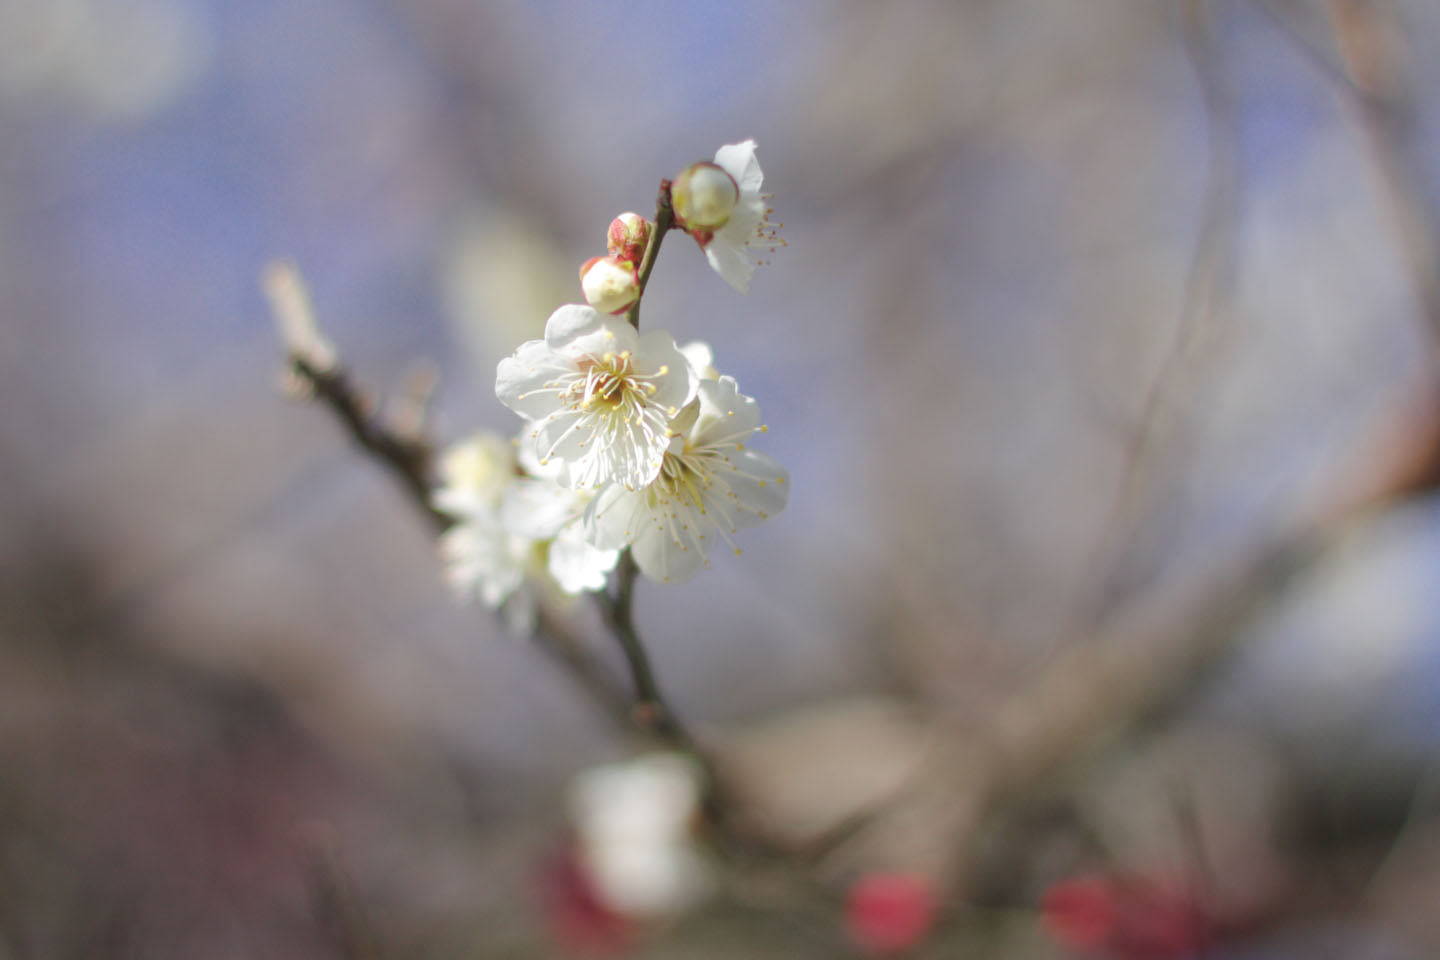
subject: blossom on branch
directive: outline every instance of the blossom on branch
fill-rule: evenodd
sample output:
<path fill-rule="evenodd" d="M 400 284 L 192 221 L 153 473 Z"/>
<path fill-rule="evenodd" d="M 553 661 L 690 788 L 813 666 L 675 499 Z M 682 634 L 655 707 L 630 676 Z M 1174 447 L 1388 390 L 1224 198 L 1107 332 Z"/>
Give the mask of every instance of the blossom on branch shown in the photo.
<path fill-rule="evenodd" d="M 618 551 L 597 549 L 585 541 L 582 518 L 591 494 L 566 488 L 557 482 L 552 472 L 537 468 L 526 475 L 527 457 L 517 458 L 515 444 L 497 435 L 484 432 L 447 450 L 440 459 L 441 486 L 432 494 L 431 503 L 454 518 L 455 524 L 441 536 L 440 548 L 449 581 L 461 596 L 477 596 L 487 608 L 501 610 L 512 633 L 525 634 L 534 628 L 538 587 L 571 595 L 604 589 L 607 574 L 618 560 Z"/>
<path fill-rule="evenodd" d="M 746 293 L 760 257 L 785 244 L 777 234 L 782 224 L 771 224 L 767 218 L 772 211 L 768 206 L 769 194 L 762 193 L 763 174 L 755 154 L 756 144 L 753 139 L 723 146 L 717 151 L 713 163 L 696 164 L 681 174 L 671 191 L 678 224 L 691 233 L 704 251 L 713 269 L 738 292 Z M 733 183 L 734 203 L 722 218 L 716 212 L 725 205 L 719 202 L 725 191 L 715 181 L 722 173 Z"/>
<path fill-rule="evenodd" d="M 560 462 L 560 481 L 571 488 L 593 490 L 609 482 L 628 488 L 643 488 L 659 475 L 669 442 L 668 423 L 694 396 L 695 378 L 670 334 L 657 329 L 640 334 L 622 319 L 600 314 L 588 306 L 566 305 L 555 311 L 547 322 L 544 339 L 528 341 L 498 366 L 496 394 L 508 406 L 531 423 L 529 436 L 539 463 Z"/>
<path fill-rule="evenodd" d="M 756 525 L 785 507 L 788 499 L 788 472 L 773 459 L 745 446 L 753 433 L 764 431 L 756 401 L 741 394 L 732 376 L 699 382 L 697 398 L 674 420 L 660 471 L 650 484 L 635 490 L 616 483 L 602 489 L 588 507 L 584 523 L 591 543 L 601 548 L 617 549 L 629 544 L 639 569 L 651 579 L 667 582 L 684 582 L 708 564 L 708 556 L 717 539 L 734 546 L 731 536 L 740 529 Z"/>
<path fill-rule="evenodd" d="M 440 550 L 450 585 L 462 596 L 476 595 L 487 608 L 500 609 L 522 587 L 534 555 L 533 540 L 507 531 L 500 522 L 500 504 L 515 474 L 514 448 L 507 440 L 495 434 L 481 433 L 446 450 L 438 462 L 441 484 L 431 497 L 434 506 L 452 516 L 456 522 L 440 537 Z M 524 598 L 519 598 L 506 613 L 517 628 L 533 617 L 533 606 Z"/>

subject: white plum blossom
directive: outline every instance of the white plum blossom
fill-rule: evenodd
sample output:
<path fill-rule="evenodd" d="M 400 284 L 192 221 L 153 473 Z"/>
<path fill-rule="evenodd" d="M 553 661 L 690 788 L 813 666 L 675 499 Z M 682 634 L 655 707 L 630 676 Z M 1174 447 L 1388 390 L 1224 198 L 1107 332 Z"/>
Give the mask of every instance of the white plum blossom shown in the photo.
<path fill-rule="evenodd" d="M 489 609 L 500 609 L 522 586 L 534 554 L 534 540 L 507 531 L 500 522 L 500 505 L 515 476 L 515 451 L 510 441 L 493 433 L 481 433 L 446 450 L 438 462 L 441 485 L 432 495 L 432 504 L 454 517 L 455 523 L 440 538 L 440 550 L 450 585 L 462 596 L 476 595 Z M 531 616 L 525 609 L 517 611 L 520 624 Z M 518 608 L 530 606 L 526 598 L 517 599 Z"/>
<path fill-rule="evenodd" d="M 592 768 L 579 775 L 570 790 L 570 808 L 580 863 L 606 906 L 627 916 L 652 917 L 688 907 L 713 888 L 710 868 L 691 836 L 691 825 L 699 810 L 700 774 L 693 762 L 681 754 L 655 753 L 624 762 Z"/>
<path fill-rule="evenodd" d="M 609 482 L 640 489 L 659 475 L 669 439 L 668 423 L 694 396 L 695 378 L 671 336 L 660 329 L 639 333 L 622 319 L 601 314 L 586 305 L 565 305 L 556 310 L 547 321 L 544 340 L 530 340 L 498 365 L 496 396 L 531 423 L 530 439 L 540 463 L 561 462 L 560 481 L 571 488 L 594 490 Z"/>
<path fill-rule="evenodd" d="M 640 570 L 652 579 L 670 583 L 687 580 L 708 564 L 708 554 L 718 539 L 733 545 L 732 533 L 759 523 L 785 507 L 788 497 L 788 473 L 777 461 L 746 446 L 753 433 L 764 430 L 756 401 L 740 393 L 733 377 L 723 376 L 699 382 L 697 397 L 672 424 L 672 436 L 658 476 L 648 485 L 635 491 L 618 484 L 603 488 L 591 503 L 584 518 L 590 542 L 602 549 L 629 546 Z"/>
<path fill-rule="evenodd" d="M 692 230 L 713 269 L 738 292 L 746 293 L 759 258 L 785 244 L 778 236 L 779 225 L 769 223 L 768 195 L 761 192 L 763 174 L 755 155 L 756 142 L 752 139 L 735 144 L 723 145 L 716 154 L 713 162 L 733 179 L 738 191 L 738 196 L 726 222 L 713 230 Z"/>
<path fill-rule="evenodd" d="M 584 540 L 582 518 L 591 494 L 562 487 L 551 472 L 534 464 L 540 476 L 526 475 L 517 470 L 516 444 L 497 435 L 484 432 L 445 451 L 437 465 L 442 483 L 432 495 L 432 503 L 455 519 L 454 525 L 440 537 L 440 550 L 449 582 L 461 597 L 477 596 L 487 608 L 501 610 L 511 631 L 521 635 L 532 631 L 536 616 L 536 588 L 548 578 L 567 596 L 605 588 L 606 576 L 618 560 L 618 551 L 597 549 Z M 530 457 L 518 457 L 521 469 L 533 465 Z"/>
<path fill-rule="evenodd" d="M 529 476 L 516 479 L 508 488 L 500 506 L 500 523 L 506 530 L 544 544 L 545 569 L 562 591 L 569 595 L 603 589 L 609 572 L 618 560 L 619 550 L 599 550 L 587 541 L 584 534 L 583 515 L 592 495 L 589 491 L 573 490 L 562 485 L 552 476 Z"/>

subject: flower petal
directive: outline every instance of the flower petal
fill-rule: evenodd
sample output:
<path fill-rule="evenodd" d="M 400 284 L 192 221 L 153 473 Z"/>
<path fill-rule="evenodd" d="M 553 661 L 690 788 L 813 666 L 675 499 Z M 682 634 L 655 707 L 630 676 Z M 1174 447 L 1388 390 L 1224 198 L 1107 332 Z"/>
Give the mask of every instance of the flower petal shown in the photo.
<path fill-rule="evenodd" d="M 548 570 L 564 592 L 573 595 L 588 591 L 604 590 L 608 572 L 614 568 L 619 556 L 619 549 L 601 550 L 586 542 L 582 522 L 576 521 L 562 528 L 549 547 Z"/>
<path fill-rule="evenodd" d="M 659 329 L 647 331 L 639 336 L 634 352 L 634 363 L 636 371 L 649 377 L 656 390 L 650 401 L 668 412 L 670 408 L 680 409 L 693 398 L 699 380 L 669 332 Z"/>
<path fill-rule="evenodd" d="M 761 426 L 759 404 L 752 398 L 739 392 L 737 380 L 727 375 L 712 381 L 704 381 L 698 386 L 697 394 L 700 404 L 700 413 L 690 434 L 690 444 L 694 447 L 722 446 L 744 441 Z"/>
<path fill-rule="evenodd" d="M 715 469 L 717 487 L 723 487 L 717 500 L 716 511 L 723 510 L 730 520 L 732 529 L 741 529 L 756 525 L 782 510 L 787 504 L 790 484 L 788 471 L 768 455 L 747 449 L 727 456 Z"/>
<path fill-rule="evenodd" d="M 758 192 L 763 182 L 763 175 L 756 157 L 756 140 L 750 139 L 740 143 L 723 145 L 716 153 L 714 162 L 725 170 L 736 182 L 743 194 L 747 192 Z"/>
<path fill-rule="evenodd" d="M 546 323 L 545 342 L 551 350 L 570 358 L 599 357 L 607 353 L 617 353 L 635 349 L 637 338 L 636 330 L 621 317 L 600 314 L 588 306 L 569 304 L 558 308 Z"/>
<path fill-rule="evenodd" d="M 697 538 L 695 529 L 689 525 L 681 527 L 676 519 L 663 514 L 658 518 L 649 520 L 637 535 L 631 548 L 632 554 L 640 570 L 651 579 L 667 583 L 679 583 L 690 579 L 705 566 L 709 545 L 713 538 Z"/>
<path fill-rule="evenodd" d="M 554 381 L 576 375 L 575 367 L 558 356 L 542 340 L 531 340 L 521 345 L 513 356 L 502 359 L 497 368 L 496 395 L 509 408 L 529 420 L 540 419 L 556 406 L 556 399 Z"/>
<path fill-rule="evenodd" d="M 723 236 L 723 231 L 715 234 L 704 248 L 707 259 L 712 267 L 732 288 L 741 293 L 748 293 L 750 282 L 756 267 L 749 255 L 746 247 L 736 244 L 733 239 Z"/>
<path fill-rule="evenodd" d="M 628 545 L 642 525 L 649 522 L 645 514 L 645 499 L 643 491 L 631 491 L 618 484 L 612 484 L 603 488 L 590 503 L 586 510 L 583 521 L 586 538 L 590 543 L 600 549 L 618 549 Z"/>
<path fill-rule="evenodd" d="M 585 497 L 549 479 L 516 478 L 509 486 L 499 507 L 499 520 L 502 527 L 513 534 L 539 540 L 552 538 L 567 524 L 580 517 L 585 510 Z"/>

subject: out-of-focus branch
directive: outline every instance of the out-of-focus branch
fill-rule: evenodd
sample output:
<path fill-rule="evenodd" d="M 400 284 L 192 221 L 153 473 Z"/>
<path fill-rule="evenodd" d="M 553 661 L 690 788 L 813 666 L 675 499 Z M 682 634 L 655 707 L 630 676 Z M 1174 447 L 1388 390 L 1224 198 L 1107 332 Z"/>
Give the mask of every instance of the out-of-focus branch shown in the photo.
<path fill-rule="evenodd" d="M 1440 338 L 1440 226 L 1436 201 L 1420 172 L 1414 143 L 1416 107 L 1403 68 L 1402 33 L 1395 21 L 1372 0 L 1330 0 L 1331 23 L 1346 74 L 1350 80 L 1347 99 L 1367 145 L 1372 165 L 1413 277 L 1420 303 L 1433 335 Z"/>
<path fill-rule="evenodd" d="M 309 297 L 297 269 L 292 264 L 278 263 L 268 266 L 261 279 L 290 365 L 288 387 L 300 396 L 309 396 L 326 406 L 344 426 L 354 441 L 389 469 L 405 489 L 411 500 L 424 512 L 438 533 L 453 524 L 453 518 L 431 505 L 429 494 L 430 445 L 417 435 L 403 436 L 391 429 L 380 415 L 377 404 L 352 381 L 340 362 L 337 351 L 319 329 Z"/>
<path fill-rule="evenodd" d="M 1202 93 L 1208 145 L 1203 217 L 1187 276 L 1178 320 L 1161 366 L 1148 387 L 1128 443 L 1122 475 L 1086 571 L 1092 571 L 1097 581 L 1082 594 L 1083 618 L 1093 623 L 1114 604 L 1118 566 L 1123 562 L 1133 520 L 1162 411 L 1201 332 L 1213 325 L 1219 294 L 1231 274 L 1234 226 L 1238 214 L 1240 177 L 1235 113 L 1228 82 L 1208 24 L 1204 0 L 1184 0 L 1182 8 L 1185 44 L 1191 67 Z"/>
<path fill-rule="evenodd" d="M 633 591 L 638 569 L 628 550 L 622 555 L 617 566 L 614 593 L 597 595 L 608 625 L 616 636 L 624 654 L 631 677 L 635 693 L 634 712 L 637 724 L 663 738 L 687 747 L 693 744 L 693 740 L 665 701 L 657 682 L 646 651 L 633 622 Z"/>
<path fill-rule="evenodd" d="M 1414 141 L 1416 109 L 1410 85 L 1404 73 L 1403 33 L 1389 13 L 1372 0 L 1328 0 L 1329 25 L 1336 55 L 1331 57 L 1294 17 L 1282 11 L 1273 0 L 1256 0 L 1256 5 L 1280 27 L 1283 35 L 1296 44 L 1341 98 L 1363 138 L 1387 212 L 1392 221 L 1414 281 L 1421 307 L 1434 335 L 1440 338 L 1440 205 L 1421 174 Z"/>
<path fill-rule="evenodd" d="M 334 828 L 322 823 L 304 824 L 297 832 L 296 841 L 310 876 L 312 893 L 312 909 L 320 926 L 326 933 L 340 956 L 348 960 L 380 960 L 381 954 L 370 923 L 354 891 L 349 872 L 342 861 Z"/>

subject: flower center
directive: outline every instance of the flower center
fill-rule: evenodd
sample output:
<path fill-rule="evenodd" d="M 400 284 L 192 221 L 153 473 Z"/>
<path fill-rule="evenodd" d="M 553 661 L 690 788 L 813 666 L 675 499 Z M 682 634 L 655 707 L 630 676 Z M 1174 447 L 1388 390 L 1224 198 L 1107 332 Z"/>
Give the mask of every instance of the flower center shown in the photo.
<path fill-rule="evenodd" d="M 701 492 L 709 483 L 708 477 L 699 469 L 695 458 L 667 452 L 664 456 L 660 473 L 653 487 L 663 498 L 687 501 L 703 509 Z"/>
<path fill-rule="evenodd" d="M 607 353 L 590 361 L 581 367 L 585 375 L 583 380 L 577 379 L 568 386 L 565 399 L 573 406 L 583 410 L 598 408 L 604 412 L 615 413 L 633 407 L 640 407 L 657 392 L 657 387 L 652 381 L 668 374 L 668 366 L 663 365 L 653 374 L 641 374 L 635 371 L 631 354 L 629 350 L 618 353 Z"/>

